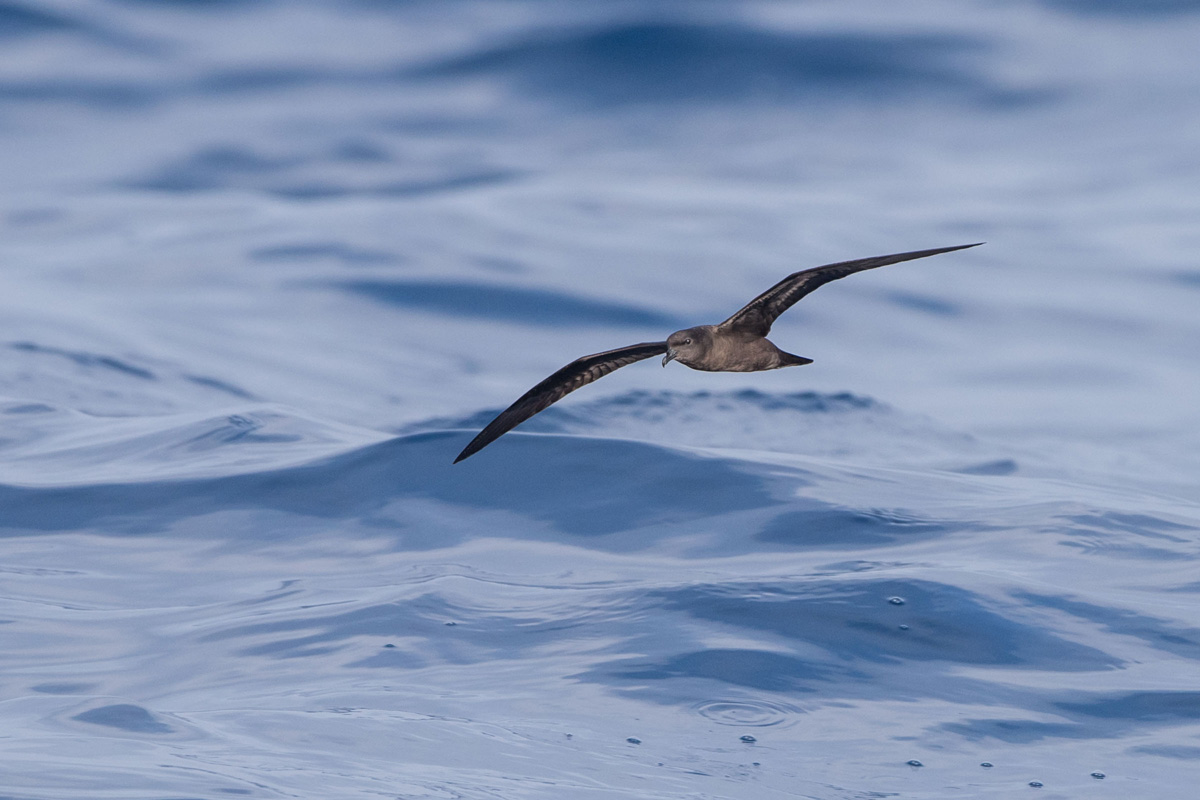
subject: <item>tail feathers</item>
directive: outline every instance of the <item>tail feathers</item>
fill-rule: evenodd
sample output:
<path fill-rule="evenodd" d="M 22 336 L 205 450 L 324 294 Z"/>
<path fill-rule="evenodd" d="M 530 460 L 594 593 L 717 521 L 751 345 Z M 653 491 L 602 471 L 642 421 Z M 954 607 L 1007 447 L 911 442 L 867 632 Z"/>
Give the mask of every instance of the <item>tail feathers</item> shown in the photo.
<path fill-rule="evenodd" d="M 812 359 L 780 351 L 780 367 L 797 366 L 807 365 L 813 363 Z"/>

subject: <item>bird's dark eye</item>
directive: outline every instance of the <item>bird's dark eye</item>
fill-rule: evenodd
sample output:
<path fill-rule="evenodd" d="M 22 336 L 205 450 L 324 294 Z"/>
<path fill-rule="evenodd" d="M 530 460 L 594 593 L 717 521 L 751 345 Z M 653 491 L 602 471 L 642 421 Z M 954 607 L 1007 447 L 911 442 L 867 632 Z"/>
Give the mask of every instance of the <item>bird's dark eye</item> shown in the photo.
<path fill-rule="evenodd" d="M 685 345 L 690 345 L 692 342 L 691 338 L 687 338 L 683 341 Z"/>

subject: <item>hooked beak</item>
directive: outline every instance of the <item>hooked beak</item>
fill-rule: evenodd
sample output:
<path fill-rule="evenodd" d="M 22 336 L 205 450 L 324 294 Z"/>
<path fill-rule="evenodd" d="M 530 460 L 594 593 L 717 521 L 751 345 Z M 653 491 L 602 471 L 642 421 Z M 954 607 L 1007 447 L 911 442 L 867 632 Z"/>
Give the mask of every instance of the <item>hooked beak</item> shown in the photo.
<path fill-rule="evenodd" d="M 668 349 L 662 360 L 662 366 L 665 367 L 668 363 L 676 358 L 677 354 L 674 349 Z"/>

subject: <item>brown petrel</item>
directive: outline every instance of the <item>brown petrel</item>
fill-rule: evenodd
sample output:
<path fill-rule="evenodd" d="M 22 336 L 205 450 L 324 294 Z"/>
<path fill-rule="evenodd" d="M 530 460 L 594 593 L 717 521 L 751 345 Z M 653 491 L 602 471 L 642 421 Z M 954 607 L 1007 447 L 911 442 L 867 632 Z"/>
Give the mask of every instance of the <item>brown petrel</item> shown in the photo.
<path fill-rule="evenodd" d="M 722 323 L 689 328 L 672 333 L 665 342 L 641 343 L 582 357 L 567 365 L 533 387 L 487 425 L 457 456 L 456 463 L 476 453 L 508 431 L 572 392 L 624 366 L 662 354 L 662 366 L 673 360 L 691 368 L 704 371 L 752 372 L 810 364 L 812 359 L 784 352 L 765 338 L 775 320 L 800 299 L 824 284 L 864 270 L 976 246 L 983 243 L 971 244 L 887 255 L 830 264 L 793 273 L 759 296 Z"/>

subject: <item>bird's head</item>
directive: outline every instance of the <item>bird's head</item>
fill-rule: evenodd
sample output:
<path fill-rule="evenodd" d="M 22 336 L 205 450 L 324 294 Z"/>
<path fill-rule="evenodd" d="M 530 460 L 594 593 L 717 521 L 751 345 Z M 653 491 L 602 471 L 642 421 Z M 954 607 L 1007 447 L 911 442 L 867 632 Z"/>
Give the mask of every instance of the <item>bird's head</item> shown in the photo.
<path fill-rule="evenodd" d="M 670 335 L 667 340 L 667 352 L 662 361 L 663 366 L 673 360 L 677 360 L 682 364 L 690 366 L 701 361 L 708 352 L 712 343 L 712 332 L 706 327 L 697 327 L 678 331 Z"/>

